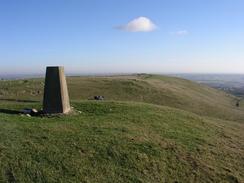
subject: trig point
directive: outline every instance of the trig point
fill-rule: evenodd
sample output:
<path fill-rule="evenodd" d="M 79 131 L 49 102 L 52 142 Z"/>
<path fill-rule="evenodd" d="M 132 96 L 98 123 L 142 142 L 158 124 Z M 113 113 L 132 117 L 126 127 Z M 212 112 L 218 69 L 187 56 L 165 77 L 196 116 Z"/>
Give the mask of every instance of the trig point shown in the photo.
<path fill-rule="evenodd" d="M 56 67 L 47 67 L 46 70 L 45 87 L 44 91 L 43 108 L 44 113 L 50 114 L 61 113 L 67 113 L 70 111 L 70 107 L 69 98 L 66 80 L 64 72 L 64 67 L 54 66 Z"/>

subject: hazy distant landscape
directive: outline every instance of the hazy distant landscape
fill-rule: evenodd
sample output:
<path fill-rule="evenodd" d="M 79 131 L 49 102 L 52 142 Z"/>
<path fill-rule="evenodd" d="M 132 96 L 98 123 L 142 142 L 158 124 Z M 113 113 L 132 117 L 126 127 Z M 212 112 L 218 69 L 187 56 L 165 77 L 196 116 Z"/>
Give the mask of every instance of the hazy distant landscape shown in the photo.
<path fill-rule="evenodd" d="M 187 79 L 203 84 L 205 84 L 214 88 L 219 89 L 232 94 L 239 97 L 243 97 L 244 95 L 244 75 L 242 74 L 174 74 L 174 76 L 175 76 Z"/>

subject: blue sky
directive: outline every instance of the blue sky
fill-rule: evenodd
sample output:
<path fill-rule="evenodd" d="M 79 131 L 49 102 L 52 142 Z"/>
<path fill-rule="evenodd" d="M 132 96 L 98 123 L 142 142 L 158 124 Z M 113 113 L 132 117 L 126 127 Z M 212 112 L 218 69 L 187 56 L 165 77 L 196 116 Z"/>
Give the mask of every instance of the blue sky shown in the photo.
<path fill-rule="evenodd" d="M 22 74 L 44 73 L 47 65 L 64 65 L 67 73 L 78 73 L 82 74 L 97 73 L 133 73 L 137 72 L 160 73 L 244 73 L 244 0 L 238 0 L 20 0 L 0 0 L 0 74 Z"/>

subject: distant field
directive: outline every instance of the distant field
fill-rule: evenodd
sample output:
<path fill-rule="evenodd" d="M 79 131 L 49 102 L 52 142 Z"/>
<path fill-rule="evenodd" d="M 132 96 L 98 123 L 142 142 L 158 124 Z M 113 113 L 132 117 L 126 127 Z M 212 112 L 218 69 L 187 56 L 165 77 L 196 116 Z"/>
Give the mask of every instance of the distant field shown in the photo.
<path fill-rule="evenodd" d="M 18 111 L 24 108 L 34 108 L 41 109 L 41 104 L 44 84 L 43 79 L 38 79 L 7 81 L 0 81 L 0 182 L 105 182 L 133 182 L 157 182 L 161 183 L 176 182 L 188 183 L 193 182 L 213 182 L 240 183 L 244 182 L 244 109 L 235 107 L 236 97 L 217 90 L 182 79 L 152 75 L 136 75 L 132 76 L 94 77 L 68 77 L 69 92 L 74 110 L 73 114 L 62 116 L 36 117 L 21 116 Z M 105 95 L 106 101 L 93 101 L 89 99 L 96 95 Z"/>

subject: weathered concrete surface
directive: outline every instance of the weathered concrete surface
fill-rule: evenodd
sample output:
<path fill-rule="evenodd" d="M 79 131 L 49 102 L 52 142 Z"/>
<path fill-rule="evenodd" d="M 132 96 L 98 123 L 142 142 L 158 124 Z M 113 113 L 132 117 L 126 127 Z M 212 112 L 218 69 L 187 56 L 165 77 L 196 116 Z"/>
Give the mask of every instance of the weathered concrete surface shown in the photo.
<path fill-rule="evenodd" d="M 70 110 L 70 105 L 68 92 L 66 80 L 64 72 L 64 68 L 62 67 L 54 66 L 56 67 L 47 67 L 46 72 L 45 85 L 44 94 L 43 105 L 43 109 L 44 113 L 52 114 L 59 113 L 68 113 Z"/>

